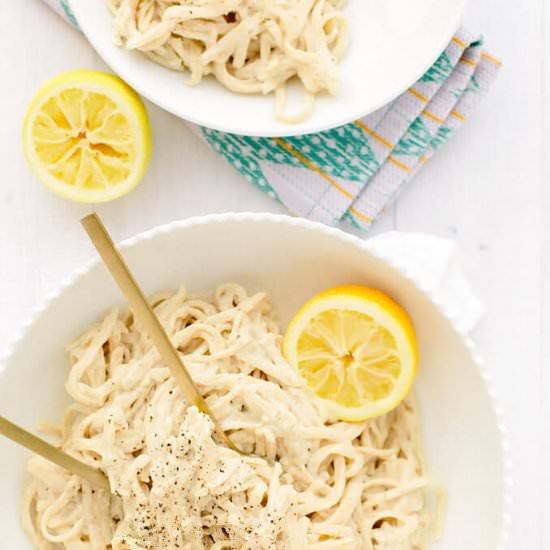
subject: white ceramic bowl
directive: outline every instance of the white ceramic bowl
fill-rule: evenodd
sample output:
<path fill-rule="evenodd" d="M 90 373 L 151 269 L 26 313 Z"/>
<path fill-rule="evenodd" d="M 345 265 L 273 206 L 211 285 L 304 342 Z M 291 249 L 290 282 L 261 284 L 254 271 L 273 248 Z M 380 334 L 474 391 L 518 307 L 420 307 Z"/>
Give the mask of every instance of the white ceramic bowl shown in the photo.
<path fill-rule="evenodd" d="M 420 404 L 427 459 L 431 473 L 445 484 L 449 493 L 448 515 L 442 540 L 434 547 L 438 550 L 497 550 L 505 536 L 505 514 L 508 486 L 501 422 L 480 366 L 466 337 L 458 332 L 440 307 L 415 285 L 399 265 L 399 258 L 373 256 L 363 241 L 335 229 L 293 218 L 261 214 L 230 214 L 200 217 L 159 227 L 122 243 L 123 254 L 147 293 L 184 284 L 194 291 L 209 291 L 220 283 L 232 280 L 240 282 L 253 290 L 266 289 L 270 293 L 282 323 L 286 323 L 298 306 L 319 290 L 342 283 L 360 283 L 375 286 L 389 293 L 410 312 L 417 330 L 422 358 L 416 387 Z M 0 366 L 0 413 L 34 431 L 41 419 L 59 419 L 67 399 L 63 385 L 67 370 L 63 348 L 115 303 L 123 304 L 120 293 L 103 265 L 94 260 L 75 274 L 37 311 L 8 352 Z M 24 484 L 24 465 L 28 453 L 0 437 L 0 470 L 2 477 L 0 528 L 3 548 L 25 549 L 30 547 L 19 525 L 17 507 Z"/>
<path fill-rule="evenodd" d="M 246 96 L 230 93 L 212 79 L 206 79 L 196 88 L 186 86 L 186 76 L 160 67 L 138 53 L 125 51 L 114 46 L 111 37 L 112 18 L 103 0 L 69 0 L 82 29 L 96 50 L 110 67 L 138 91 L 154 103 L 182 118 L 204 126 L 238 134 L 272 136 L 307 134 L 341 125 L 375 110 L 393 99 L 416 81 L 429 67 L 443 50 L 458 27 L 467 0 L 349 0 L 344 12 L 349 16 L 351 39 L 349 50 L 340 65 L 341 91 L 337 97 L 325 96 L 318 99 L 314 113 L 308 120 L 296 125 L 281 124 L 273 118 L 273 97 Z M 298 102 L 302 92 L 295 91 L 293 104 Z"/>

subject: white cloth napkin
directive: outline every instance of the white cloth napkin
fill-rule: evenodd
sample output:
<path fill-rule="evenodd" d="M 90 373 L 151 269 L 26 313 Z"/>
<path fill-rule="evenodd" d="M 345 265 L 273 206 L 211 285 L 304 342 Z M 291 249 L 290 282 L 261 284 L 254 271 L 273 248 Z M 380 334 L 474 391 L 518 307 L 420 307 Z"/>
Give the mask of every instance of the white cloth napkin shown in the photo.
<path fill-rule="evenodd" d="M 395 258 L 408 272 L 413 279 L 418 282 L 422 289 L 433 295 L 444 306 L 445 310 L 453 319 L 458 330 L 465 332 L 473 330 L 484 314 L 484 308 L 474 294 L 464 274 L 457 256 L 456 244 L 450 240 L 424 234 L 392 231 L 380 235 L 367 240 L 368 247 L 375 253 Z"/>

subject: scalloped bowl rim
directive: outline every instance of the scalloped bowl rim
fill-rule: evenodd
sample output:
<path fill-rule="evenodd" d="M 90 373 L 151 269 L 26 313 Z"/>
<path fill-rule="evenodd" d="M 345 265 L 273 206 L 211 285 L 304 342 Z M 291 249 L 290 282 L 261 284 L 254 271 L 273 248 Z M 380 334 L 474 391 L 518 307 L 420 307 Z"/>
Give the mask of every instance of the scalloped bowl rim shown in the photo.
<path fill-rule="evenodd" d="M 511 521 L 513 479 L 512 474 L 511 447 L 503 410 L 498 399 L 491 376 L 468 333 L 460 329 L 457 321 L 431 291 L 410 273 L 395 257 L 367 247 L 367 241 L 338 229 L 305 219 L 278 214 L 245 212 L 237 213 L 229 213 L 200 215 L 181 220 L 177 220 L 156 226 L 125 239 L 116 244 L 120 250 L 128 249 L 143 241 L 149 241 L 162 234 L 199 225 L 218 224 L 229 222 L 265 222 L 298 226 L 310 231 L 323 233 L 355 246 L 367 252 L 393 269 L 415 286 L 436 308 L 463 343 L 481 378 L 490 400 L 500 436 L 500 445 L 503 456 L 504 481 L 503 508 L 499 550 L 504 550 L 508 541 Z M 0 375 L 6 367 L 18 344 L 29 328 L 37 322 L 40 314 L 44 311 L 67 289 L 78 283 L 78 280 L 100 262 L 99 257 L 94 257 L 65 277 L 58 287 L 47 295 L 20 326 L 0 357 Z"/>

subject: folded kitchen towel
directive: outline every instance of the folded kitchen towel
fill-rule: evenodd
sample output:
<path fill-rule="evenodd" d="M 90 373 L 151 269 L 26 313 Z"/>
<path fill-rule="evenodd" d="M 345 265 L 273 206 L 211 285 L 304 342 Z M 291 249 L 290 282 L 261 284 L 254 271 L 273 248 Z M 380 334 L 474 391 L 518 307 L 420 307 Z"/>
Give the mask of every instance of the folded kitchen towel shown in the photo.
<path fill-rule="evenodd" d="M 464 274 L 457 255 L 456 244 L 451 240 L 425 234 L 396 231 L 389 231 L 366 240 L 366 246 L 376 254 L 397 262 L 422 289 L 438 301 L 452 320 L 456 328 L 463 333 L 468 333 L 474 329 L 484 314 L 484 308 L 474 294 Z"/>
<path fill-rule="evenodd" d="M 417 83 L 388 105 L 358 120 L 334 129 L 310 135 L 281 138 L 260 138 L 230 134 L 202 127 L 194 127 L 197 133 L 252 184 L 283 204 L 294 214 L 332 225 L 345 221 L 360 229 L 366 230 L 386 207 L 390 205 L 415 174 L 469 116 L 483 92 L 487 90 L 498 72 L 501 62 L 484 50 L 482 39 L 461 28 L 456 32 L 451 41 L 436 61 Z M 45 0 L 72 24 L 79 27 L 66 0 Z"/>

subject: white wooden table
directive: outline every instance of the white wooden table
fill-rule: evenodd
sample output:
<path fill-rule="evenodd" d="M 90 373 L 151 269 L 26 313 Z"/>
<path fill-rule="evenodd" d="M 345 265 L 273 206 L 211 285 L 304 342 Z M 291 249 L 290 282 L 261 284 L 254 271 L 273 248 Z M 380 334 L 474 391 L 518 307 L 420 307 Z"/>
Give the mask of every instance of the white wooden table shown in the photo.
<path fill-rule="evenodd" d="M 550 164 L 546 163 L 550 136 L 550 111 L 545 104 L 550 98 L 550 6 L 544 6 L 546 0 L 473 0 L 464 20 L 469 27 L 485 32 L 488 45 L 505 63 L 501 76 L 475 115 L 441 152 L 431 161 L 372 232 L 394 229 L 430 232 L 457 240 L 469 279 L 489 310 L 475 337 L 492 372 L 511 434 L 515 482 L 510 550 L 537 550 L 550 547 L 550 507 L 550 442 L 550 400 L 546 399 L 550 375 L 550 285 L 545 284 L 550 274 L 550 214 L 550 191 L 543 184 L 550 181 Z M 85 40 L 36 0 L 12 0 L 4 5 L 0 22 L 0 145 L 2 168 L 0 195 L 0 348 L 4 347 L 19 325 L 62 278 L 92 254 L 77 223 L 91 208 L 58 199 L 36 183 L 22 157 L 20 138 L 22 118 L 28 101 L 40 83 L 57 72 L 78 67 L 104 67 Z M 117 240 L 162 223 L 198 214 L 227 211 L 283 211 L 277 204 L 253 188 L 193 136 L 184 123 L 149 104 L 155 140 L 155 153 L 146 180 L 129 197 L 98 208 Z"/>

